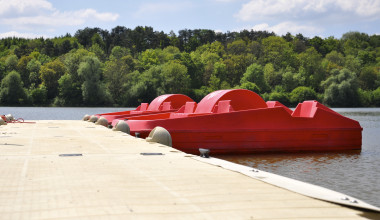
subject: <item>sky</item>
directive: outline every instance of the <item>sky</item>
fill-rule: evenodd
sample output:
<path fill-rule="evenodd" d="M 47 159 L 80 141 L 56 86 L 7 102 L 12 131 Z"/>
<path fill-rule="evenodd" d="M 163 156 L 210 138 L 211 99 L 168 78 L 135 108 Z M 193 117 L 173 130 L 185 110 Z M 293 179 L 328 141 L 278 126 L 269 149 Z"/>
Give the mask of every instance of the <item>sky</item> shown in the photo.
<path fill-rule="evenodd" d="M 17 36 L 15 37 L 35 38 L 40 37 L 49 38 L 62 36 L 69 32 L 73 36 L 77 30 L 87 27 L 97 27 L 111 31 L 115 26 L 123 26 L 133 29 L 137 26 L 152 26 L 155 31 L 174 32 L 184 29 L 209 29 L 220 32 L 247 30 L 266 30 L 270 32 L 274 32 L 278 35 L 283 35 L 289 32 L 294 35 L 300 33 L 307 37 L 319 36 L 325 38 L 332 36 L 339 38 L 345 33 L 351 31 L 357 31 L 366 33 L 370 35 L 380 34 L 380 0 L 182 0 L 54 0 L 0 0 L 0 38 Z"/>

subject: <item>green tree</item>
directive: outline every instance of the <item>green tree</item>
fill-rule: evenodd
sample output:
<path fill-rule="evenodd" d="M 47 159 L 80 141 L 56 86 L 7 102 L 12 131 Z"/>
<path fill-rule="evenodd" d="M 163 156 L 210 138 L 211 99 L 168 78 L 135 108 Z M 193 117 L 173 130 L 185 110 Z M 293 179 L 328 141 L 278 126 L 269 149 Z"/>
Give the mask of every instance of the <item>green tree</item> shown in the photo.
<path fill-rule="evenodd" d="M 209 81 L 209 86 L 210 90 L 215 91 L 215 90 L 219 90 L 220 89 L 221 81 L 215 74 L 212 74 Z"/>
<path fill-rule="evenodd" d="M 5 63 L 6 68 L 8 72 L 15 70 L 17 70 L 18 58 L 16 55 L 12 54 L 13 55 L 10 55 L 6 58 Z"/>
<path fill-rule="evenodd" d="M 370 39 L 368 35 L 364 33 L 356 32 L 346 32 L 348 33 L 343 34 L 342 39 L 344 51 L 345 54 L 350 55 L 354 55 L 354 56 L 358 55 L 358 52 L 363 50 L 369 47 L 369 39 Z"/>
<path fill-rule="evenodd" d="M 321 37 L 317 36 L 316 36 L 311 39 L 309 39 L 309 44 L 315 48 L 322 56 L 325 56 L 327 54 L 326 49 L 325 47 L 324 49 L 324 41 Z"/>
<path fill-rule="evenodd" d="M 228 81 L 227 76 L 227 69 L 225 64 L 221 62 L 216 62 L 214 65 L 214 69 L 209 81 L 209 85 L 212 90 L 213 91 L 221 89 L 225 89 L 230 88 L 230 84 L 226 81 Z"/>
<path fill-rule="evenodd" d="M 38 88 L 34 88 L 30 90 L 31 102 L 32 100 L 33 105 L 37 105 L 46 104 L 47 102 L 47 90 L 45 86 L 42 86 Z"/>
<path fill-rule="evenodd" d="M 192 88 L 196 89 L 201 87 L 202 85 L 203 70 L 203 66 L 200 61 L 198 63 L 198 60 L 193 60 L 191 55 L 189 53 L 185 52 L 183 52 L 182 54 L 181 52 L 181 57 L 180 59 L 182 64 L 188 69 L 188 73 L 190 77 L 191 81 L 191 88 Z"/>
<path fill-rule="evenodd" d="M 263 59 L 262 63 L 272 63 L 275 69 L 285 68 L 288 66 L 296 67 L 296 55 L 292 48 L 290 43 L 285 41 L 282 37 L 271 36 L 262 40 L 263 50 L 263 55 L 262 59 Z"/>
<path fill-rule="evenodd" d="M 128 76 L 128 80 L 127 85 L 128 91 L 127 102 L 132 105 L 138 104 L 142 102 L 149 102 L 156 97 L 165 93 L 162 89 L 161 84 L 162 78 L 162 65 L 154 66 L 140 74 L 137 70 Z"/>
<path fill-rule="evenodd" d="M 380 87 L 377 88 L 377 89 L 373 91 L 373 102 L 375 106 L 379 107 L 380 105 Z"/>
<path fill-rule="evenodd" d="M 78 98 L 74 99 L 71 100 L 72 104 L 75 105 L 83 104 L 82 89 L 82 85 L 84 81 L 84 79 L 78 75 L 78 71 L 80 63 L 84 61 L 88 56 L 95 56 L 95 54 L 84 49 L 76 49 L 78 50 L 73 50 L 65 55 L 64 58 L 64 63 L 67 70 L 67 73 L 70 74 L 70 80 L 71 78 L 73 84 L 70 88 L 76 91 L 72 91 L 72 93 L 77 95 Z"/>
<path fill-rule="evenodd" d="M 94 56 L 87 56 L 84 61 L 80 63 L 78 71 L 78 75 L 83 79 L 82 90 L 82 95 L 84 103 L 90 105 L 97 105 L 105 103 L 107 100 L 105 89 L 100 80 L 101 74 L 101 64 L 98 58 Z"/>
<path fill-rule="evenodd" d="M 321 65 L 322 61 L 322 56 L 312 47 L 310 48 L 309 48 L 304 52 L 298 55 L 298 57 L 300 64 L 300 69 L 302 69 L 303 73 L 302 75 L 305 77 L 305 82 L 307 86 L 311 86 L 314 89 L 318 91 L 319 89 L 320 82 L 325 79 L 325 75 Z"/>
<path fill-rule="evenodd" d="M 361 50 L 359 51 L 358 52 L 358 56 L 357 56 L 360 61 L 362 65 L 370 65 L 376 62 L 376 52 L 374 51 L 365 50 Z"/>
<path fill-rule="evenodd" d="M 105 58 L 105 54 L 102 48 L 97 44 L 93 44 L 89 49 L 89 51 L 95 54 L 98 58 L 98 59 L 102 60 L 105 60 L 106 56 Z"/>
<path fill-rule="evenodd" d="M 31 72 L 29 76 L 29 81 L 31 85 L 31 86 L 29 87 L 34 88 L 42 83 L 41 80 L 41 79 L 38 72 Z"/>
<path fill-rule="evenodd" d="M 342 51 L 341 48 L 341 44 L 339 40 L 334 38 L 335 37 L 331 36 L 327 38 L 325 38 L 323 44 L 323 48 L 324 54 L 327 54 L 335 50 L 336 51 Z"/>
<path fill-rule="evenodd" d="M 56 56 L 56 52 L 57 52 L 54 44 L 52 40 L 48 39 L 46 39 L 44 43 L 44 45 L 42 49 L 42 53 L 48 55 L 46 56 L 52 57 Z"/>
<path fill-rule="evenodd" d="M 358 80 L 360 88 L 364 89 L 365 90 L 373 90 L 377 88 L 376 81 L 378 79 L 378 75 L 376 72 L 376 68 L 374 67 L 366 67 L 362 69 L 359 75 Z"/>
<path fill-rule="evenodd" d="M 258 88 L 259 88 L 261 92 L 266 91 L 268 91 L 268 86 L 265 81 L 264 78 L 264 71 L 262 66 L 258 64 L 254 63 L 255 64 L 250 65 L 247 69 L 240 81 L 241 85 L 242 85 L 247 82 L 255 83 Z"/>
<path fill-rule="evenodd" d="M 240 39 L 232 42 L 228 44 L 227 45 L 227 51 L 229 54 L 236 55 L 240 55 L 246 53 L 247 47 L 247 46 L 246 42 Z"/>
<path fill-rule="evenodd" d="M 241 79 L 249 66 L 254 63 L 255 63 L 255 56 L 252 54 L 248 54 L 244 55 L 232 55 L 225 59 L 223 62 L 226 66 L 227 71 L 226 72 L 226 76 L 227 80 L 226 81 L 232 85 L 230 86 L 235 86 L 240 84 Z"/>
<path fill-rule="evenodd" d="M 252 41 L 247 44 L 247 52 L 250 54 L 254 55 L 255 59 L 259 59 L 262 55 L 263 51 L 262 45 L 258 42 L 256 41 Z"/>
<path fill-rule="evenodd" d="M 1 82 L 0 93 L 0 102 L 3 104 L 10 105 L 23 104 L 26 100 L 26 93 L 23 88 L 23 84 L 19 73 L 15 71 L 12 71 L 6 75 Z"/>
<path fill-rule="evenodd" d="M 6 74 L 6 68 L 4 63 L 0 61 L 0 82 Z"/>
<path fill-rule="evenodd" d="M 296 80 L 295 74 L 290 71 L 286 71 L 282 76 L 282 84 L 286 92 L 289 92 L 296 88 L 298 85 L 297 78 Z"/>
<path fill-rule="evenodd" d="M 43 65 L 40 69 L 40 76 L 42 83 L 46 88 L 48 92 L 47 95 L 47 99 L 51 99 L 55 98 L 58 94 L 58 81 L 60 77 L 64 74 L 66 70 L 64 65 L 60 60 L 56 59 L 56 60 L 50 62 Z"/>
<path fill-rule="evenodd" d="M 92 46 L 96 44 L 103 50 L 105 48 L 105 44 L 101 37 L 98 33 L 95 33 L 91 38 L 91 42 Z"/>
<path fill-rule="evenodd" d="M 231 88 L 244 88 L 261 93 L 265 99 L 273 98 L 290 103 L 290 93 L 299 86 L 310 87 L 317 93 L 318 97 L 323 93 L 325 103 L 336 106 L 374 106 L 374 90 L 380 86 L 379 66 L 380 62 L 380 36 L 356 32 L 347 32 L 339 39 L 332 37 L 325 38 L 317 37 L 309 39 L 300 34 L 293 36 L 289 33 L 281 37 L 264 31 L 247 31 L 220 33 L 204 29 L 180 30 L 178 36 L 173 32 L 166 34 L 161 31 L 154 31 L 152 27 L 137 27 L 133 29 L 119 26 L 109 31 L 98 28 L 86 28 L 77 32 L 74 37 L 68 34 L 50 39 L 36 39 L 8 38 L 0 39 L 0 80 L 3 80 L 8 73 L 14 70 L 18 72 L 23 82 L 23 87 L 28 88 L 24 102 L 47 104 L 54 98 L 57 105 L 95 105 L 92 99 L 91 104 L 83 103 L 82 88 L 90 88 L 88 81 L 84 87 L 85 78 L 78 75 L 80 63 L 87 63 L 87 58 L 97 56 L 100 63 L 98 84 L 105 96 L 112 95 L 105 99 L 118 104 L 135 105 L 142 101 L 149 102 L 155 97 L 173 89 L 169 87 L 172 82 L 166 82 L 165 75 L 173 77 L 184 70 L 179 64 L 184 66 L 191 82 L 185 91 L 197 100 L 213 90 Z M 57 60 L 63 62 L 65 71 L 60 71 L 52 67 L 52 63 Z M 341 80 L 348 74 L 340 74 L 345 69 L 354 74 L 356 78 L 351 80 Z M 47 90 L 47 99 L 45 103 L 43 95 Z M 261 66 L 253 68 L 252 63 Z"/>
<path fill-rule="evenodd" d="M 62 54 L 68 53 L 72 48 L 71 45 L 70 40 L 66 39 L 67 40 L 63 40 L 58 46 L 59 53 Z"/>
<path fill-rule="evenodd" d="M 80 63 L 84 61 L 88 56 L 95 56 L 95 54 L 85 49 L 77 49 L 79 50 L 74 50 L 66 54 L 64 58 L 64 63 L 67 70 L 70 75 L 71 75 L 74 82 L 79 82 L 77 83 L 82 84 L 83 81 L 82 80 L 78 75 L 78 71 Z"/>
<path fill-rule="evenodd" d="M 343 54 L 340 53 L 336 51 L 332 51 L 326 55 L 326 60 L 327 60 L 332 63 L 337 65 L 337 66 L 341 68 L 342 67 L 344 66 L 345 62 L 345 60 Z"/>
<path fill-rule="evenodd" d="M 361 66 L 360 61 L 360 60 L 355 57 L 351 55 L 349 55 L 345 57 L 345 63 L 344 67 L 351 71 L 355 73 L 359 73 L 360 71 Z"/>
<path fill-rule="evenodd" d="M 26 69 L 27 68 L 28 72 L 29 70 L 29 82 L 31 86 L 31 87 L 35 87 L 40 84 L 41 84 L 41 80 L 39 74 L 41 66 L 41 64 L 37 59 L 33 58 L 28 62 Z"/>
<path fill-rule="evenodd" d="M 143 70 L 146 70 L 152 67 L 153 66 L 161 64 L 160 56 L 159 52 L 160 53 L 163 51 L 156 49 L 157 50 L 152 49 L 148 49 L 141 53 L 140 58 L 139 56 L 140 64 Z"/>
<path fill-rule="evenodd" d="M 324 97 L 324 103 L 325 103 L 331 106 L 340 107 L 351 107 L 358 106 L 359 104 L 358 89 L 357 80 L 356 74 L 346 69 L 339 70 L 335 69 L 331 71 L 331 76 L 320 84 L 325 88 Z"/>
<path fill-rule="evenodd" d="M 116 46 L 112 48 L 110 56 L 110 59 L 120 59 L 125 56 L 130 55 L 130 51 L 127 48 L 119 46 Z"/>
<path fill-rule="evenodd" d="M 291 103 L 296 104 L 302 102 L 306 100 L 316 100 L 317 98 L 318 97 L 316 92 L 312 88 L 303 86 L 302 86 L 295 88 L 290 94 L 290 99 Z"/>
<path fill-rule="evenodd" d="M 208 46 L 202 46 L 204 47 L 199 47 L 194 51 L 190 53 L 190 57 L 192 66 L 190 66 L 190 69 L 194 69 L 197 70 L 193 73 L 190 73 L 192 78 L 193 78 L 192 83 L 196 84 L 195 88 L 197 88 L 204 85 L 207 86 L 211 76 L 214 71 L 214 63 L 219 61 L 220 59 L 219 55 L 216 53 L 210 51 Z"/>
<path fill-rule="evenodd" d="M 272 88 L 273 88 L 277 85 L 280 85 L 282 80 L 282 75 L 281 73 L 276 71 L 271 63 L 267 63 L 264 67 L 264 77 L 267 84 L 268 85 Z"/>
<path fill-rule="evenodd" d="M 373 105 L 372 102 L 373 104 L 373 92 L 371 91 L 362 90 L 360 87 L 358 90 L 358 93 L 360 106 L 365 107 L 369 107 Z"/>
<path fill-rule="evenodd" d="M 178 93 L 187 94 L 189 89 L 191 81 L 189 76 L 187 73 L 187 68 L 183 65 L 179 63 L 173 61 L 167 63 L 162 66 L 162 80 L 162 88 L 165 93 L 171 94 Z"/>
<path fill-rule="evenodd" d="M 54 104 L 60 106 L 72 106 L 77 105 L 82 102 L 83 98 L 82 97 L 81 88 L 75 88 L 79 85 L 73 82 L 72 75 L 71 75 L 67 73 L 60 77 L 58 81 L 59 86 L 58 89 L 58 95 L 56 99 Z"/>
<path fill-rule="evenodd" d="M 162 55 L 163 57 L 165 62 L 178 58 L 180 58 L 180 51 L 177 47 L 171 46 L 169 46 L 164 49 L 163 48 Z"/>
<path fill-rule="evenodd" d="M 269 100 L 274 101 L 279 101 L 281 103 L 285 105 L 289 105 L 290 104 L 289 101 L 289 94 L 284 92 L 276 91 L 269 93 Z"/>
<path fill-rule="evenodd" d="M 109 61 L 106 61 L 105 65 L 104 66 L 104 76 L 105 78 L 106 86 L 115 103 L 121 104 L 123 101 L 122 99 L 124 98 L 126 87 L 125 89 L 125 85 L 127 80 L 127 75 L 130 71 L 130 69 L 129 65 L 124 61 L 128 61 L 127 57 L 122 58 L 118 58 L 118 56 L 111 56 Z"/>
<path fill-rule="evenodd" d="M 239 86 L 235 88 L 244 89 L 250 90 L 259 94 L 261 93 L 261 89 L 254 83 L 252 82 L 246 81 L 244 82 Z"/>
<path fill-rule="evenodd" d="M 41 62 L 40 62 L 34 58 L 32 58 L 28 63 L 26 69 L 27 67 L 27 69 L 30 73 L 32 72 L 36 72 L 37 74 L 40 70 L 41 64 Z"/>
<path fill-rule="evenodd" d="M 30 84 L 29 79 L 29 75 L 30 73 L 27 67 L 28 64 L 32 58 L 28 56 L 22 56 L 19 60 L 17 64 L 17 70 L 21 77 L 23 81 L 25 87 L 29 87 Z"/>

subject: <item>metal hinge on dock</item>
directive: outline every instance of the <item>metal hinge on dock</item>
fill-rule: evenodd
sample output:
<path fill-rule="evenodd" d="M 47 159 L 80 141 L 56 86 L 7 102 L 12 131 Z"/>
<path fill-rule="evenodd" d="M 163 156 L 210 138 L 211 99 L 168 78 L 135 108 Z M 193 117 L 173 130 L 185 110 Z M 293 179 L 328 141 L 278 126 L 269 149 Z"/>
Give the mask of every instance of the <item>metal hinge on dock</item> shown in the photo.
<path fill-rule="evenodd" d="M 81 154 L 59 154 L 60 157 L 67 157 L 80 156 L 84 156 Z"/>

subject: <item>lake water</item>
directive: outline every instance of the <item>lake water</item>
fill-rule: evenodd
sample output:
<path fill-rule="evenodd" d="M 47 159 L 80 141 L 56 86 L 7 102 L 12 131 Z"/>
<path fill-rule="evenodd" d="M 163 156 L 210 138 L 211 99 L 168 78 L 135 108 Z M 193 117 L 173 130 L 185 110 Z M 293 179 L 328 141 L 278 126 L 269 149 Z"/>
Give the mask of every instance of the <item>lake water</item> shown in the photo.
<path fill-rule="evenodd" d="M 334 110 L 352 119 L 359 121 L 363 128 L 362 139 L 363 144 L 361 152 L 338 153 L 314 153 L 280 154 L 262 154 L 230 156 L 219 156 L 217 157 L 241 164 L 288 177 L 311 183 L 344 193 L 365 201 L 373 205 L 380 207 L 380 108 L 338 108 Z M 33 107 L 0 107 L 0 114 L 6 114 L 11 113 L 17 118 L 22 118 L 26 120 L 80 120 L 86 114 L 90 114 L 129 110 L 128 108 L 77 108 Z"/>

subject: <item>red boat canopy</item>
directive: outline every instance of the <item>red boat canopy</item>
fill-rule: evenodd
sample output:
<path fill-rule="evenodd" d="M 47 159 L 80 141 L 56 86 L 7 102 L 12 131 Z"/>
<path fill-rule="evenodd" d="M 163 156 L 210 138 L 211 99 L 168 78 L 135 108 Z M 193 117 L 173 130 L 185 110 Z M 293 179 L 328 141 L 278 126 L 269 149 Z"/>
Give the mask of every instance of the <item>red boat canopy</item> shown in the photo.
<path fill-rule="evenodd" d="M 152 101 L 147 109 L 147 111 L 161 111 L 165 109 L 162 108 L 170 108 L 165 110 L 169 110 L 174 109 L 178 109 L 181 107 L 187 102 L 192 102 L 193 100 L 187 96 L 186 95 L 178 94 L 165 94 L 167 95 L 162 95 L 156 98 Z M 166 103 L 168 105 L 170 102 L 170 106 L 165 106 Z"/>
<path fill-rule="evenodd" d="M 231 100 L 230 105 L 234 111 L 238 111 L 251 109 L 264 108 L 268 107 L 265 101 L 257 94 L 249 90 L 239 89 L 233 90 L 221 90 L 215 91 L 211 93 L 204 97 L 198 105 L 195 111 L 196 114 L 207 113 L 212 113 L 215 107 L 219 101 L 226 100 Z"/>

